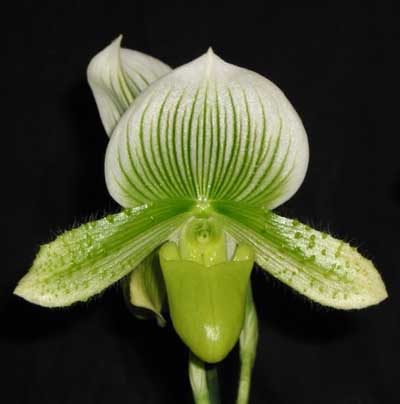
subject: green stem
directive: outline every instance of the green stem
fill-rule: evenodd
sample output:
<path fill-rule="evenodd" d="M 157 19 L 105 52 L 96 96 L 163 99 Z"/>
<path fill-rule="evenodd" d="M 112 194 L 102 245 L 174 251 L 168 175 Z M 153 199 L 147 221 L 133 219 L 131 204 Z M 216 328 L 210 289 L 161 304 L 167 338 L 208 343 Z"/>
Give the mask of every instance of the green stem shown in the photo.
<path fill-rule="evenodd" d="M 216 404 L 220 403 L 220 398 L 219 385 L 218 378 L 217 365 L 212 365 L 212 367 L 206 370 L 206 375 L 208 388 L 210 397 L 210 401 L 212 404 Z"/>
<path fill-rule="evenodd" d="M 251 377 L 256 355 L 258 336 L 258 322 L 257 315 L 253 299 L 251 285 L 250 285 L 247 299 L 244 325 L 240 337 L 240 356 L 241 366 L 237 400 L 236 404 L 247 404 L 249 401 L 249 396 L 251 384 Z"/>
<path fill-rule="evenodd" d="M 204 362 L 191 353 L 190 352 L 189 361 L 189 377 L 194 399 L 196 404 L 218 404 L 220 403 L 217 371 L 215 366 L 207 370 Z"/>

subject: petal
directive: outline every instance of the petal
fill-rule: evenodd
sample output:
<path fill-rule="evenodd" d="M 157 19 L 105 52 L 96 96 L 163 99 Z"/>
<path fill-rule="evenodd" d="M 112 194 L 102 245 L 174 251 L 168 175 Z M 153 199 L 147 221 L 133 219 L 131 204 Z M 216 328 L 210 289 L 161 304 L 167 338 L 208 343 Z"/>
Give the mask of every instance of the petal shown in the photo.
<path fill-rule="evenodd" d="M 124 211 L 118 214 L 108 216 L 98 221 L 90 222 L 72 230 L 66 232 L 58 237 L 52 242 L 41 247 L 31 269 L 20 281 L 14 293 L 33 303 L 46 307 L 67 306 L 78 301 L 85 301 L 92 296 L 98 293 L 127 274 L 158 246 L 167 239 L 177 226 L 181 225 L 186 217 L 185 212 L 191 207 L 186 202 L 176 203 L 174 204 L 158 203 Z"/>
<path fill-rule="evenodd" d="M 296 220 L 287 219 L 260 208 L 226 202 L 216 202 L 215 207 L 216 211 L 222 214 L 223 222 L 228 233 L 238 240 L 244 240 L 254 247 L 256 255 L 256 262 L 264 269 L 289 286 L 313 300 L 323 305 L 341 309 L 358 309 L 379 303 L 387 297 L 385 286 L 378 272 L 372 262 L 360 255 L 355 248 L 344 242 L 302 224 Z"/>
<path fill-rule="evenodd" d="M 161 313 L 165 302 L 166 297 L 165 286 L 160 266 L 158 252 L 153 252 L 140 263 L 131 273 L 127 278 L 125 288 L 125 292 L 127 296 L 127 301 L 134 315 L 139 318 L 156 317 L 158 323 L 161 327 L 165 325 L 165 320 Z"/>
<path fill-rule="evenodd" d="M 175 329 L 183 341 L 195 355 L 205 362 L 214 363 L 221 361 L 231 350 L 238 340 L 243 325 L 245 312 L 246 300 L 251 270 L 253 266 L 253 257 L 247 246 L 239 246 L 233 261 L 229 261 L 210 266 L 206 266 L 193 261 L 180 260 L 178 249 L 175 243 L 166 243 L 160 250 L 160 262 L 166 285 L 169 307 L 172 321 Z"/>
<path fill-rule="evenodd" d="M 96 101 L 104 128 L 109 136 L 122 115 L 142 90 L 146 88 L 149 84 L 170 71 L 170 67 L 155 58 L 139 52 L 127 49 L 120 48 L 122 36 L 120 36 L 92 59 L 87 70 L 87 78 Z"/>
<path fill-rule="evenodd" d="M 224 62 L 211 51 L 187 65 L 174 70 L 156 82 L 140 95 L 115 128 L 106 156 L 106 180 L 109 191 L 117 202 L 126 207 L 161 199 L 219 200 L 241 201 L 271 208 L 281 204 L 293 195 L 303 181 L 308 163 L 308 144 L 306 134 L 300 119 L 282 92 L 270 81 L 253 72 Z"/>

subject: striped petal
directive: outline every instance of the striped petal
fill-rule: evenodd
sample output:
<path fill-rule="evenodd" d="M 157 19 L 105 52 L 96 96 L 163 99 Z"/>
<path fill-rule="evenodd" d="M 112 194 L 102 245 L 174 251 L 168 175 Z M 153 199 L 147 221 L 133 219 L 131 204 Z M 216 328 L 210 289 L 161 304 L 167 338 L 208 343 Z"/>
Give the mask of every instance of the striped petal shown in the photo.
<path fill-rule="evenodd" d="M 355 248 L 344 242 L 302 224 L 296 220 L 286 219 L 264 209 L 228 202 L 217 202 L 214 207 L 222 216 L 226 231 L 238 241 L 244 240 L 255 248 L 256 261 L 261 267 L 286 284 L 302 294 L 323 305 L 341 309 L 358 309 L 379 303 L 387 297 L 385 286 L 378 272 L 372 262 L 360 255 Z"/>
<path fill-rule="evenodd" d="M 106 131 L 109 136 L 122 115 L 135 99 L 149 84 L 170 71 L 170 67 L 158 60 L 152 57 L 142 53 L 128 49 L 120 48 L 122 36 L 120 36 L 91 60 L 87 70 L 87 78 L 96 101 L 102 122 Z"/>
<path fill-rule="evenodd" d="M 282 92 L 270 81 L 253 72 L 224 62 L 210 50 L 207 54 L 173 71 L 156 82 L 141 94 L 118 123 L 108 147 L 106 158 L 106 180 L 109 191 L 115 200 L 123 206 L 129 207 L 156 200 L 171 199 L 202 200 L 223 200 L 240 201 L 270 208 L 274 208 L 291 197 L 303 181 L 308 163 L 308 146 L 306 134 L 298 116 Z"/>
<path fill-rule="evenodd" d="M 46 307 L 67 306 L 79 301 L 85 301 L 128 274 L 134 268 L 148 255 L 163 242 L 186 220 L 186 212 L 191 206 L 184 202 L 177 202 L 173 204 L 159 203 L 126 210 L 121 213 L 109 216 L 97 221 L 88 223 L 67 232 L 58 237 L 52 242 L 41 247 L 30 271 L 22 279 L 13 293 L 33 303 Z"/>

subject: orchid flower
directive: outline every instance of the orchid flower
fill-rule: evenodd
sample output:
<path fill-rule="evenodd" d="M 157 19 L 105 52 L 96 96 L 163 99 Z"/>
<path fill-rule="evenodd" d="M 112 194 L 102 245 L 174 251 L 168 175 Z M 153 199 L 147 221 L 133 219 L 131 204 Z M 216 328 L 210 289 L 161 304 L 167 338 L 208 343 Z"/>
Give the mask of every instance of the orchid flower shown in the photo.
<path fill-rule="evenodd" d="M 218 397 L 215 367 L 239 342 L 241 369 L 237 403 L 248 403 L 251 373 L 256 353 L 257 333 L 257 317 L 251 291 L 250 276 L 254 263 L 295 291 L 320 304 L 338 309 L 358 309 L 377 304 L 387 297 L 385 286 L 373 264 L 348 244 L 298 221 L 277 215 L 273 209 L 285 202 L 298 190 L 305 176 L 309 158 L 308 139 L 301 120 L 281 90 L 270 81 L 254 72 L 225 62 L 210 50 L 198 59 L 173 70 L 162 62 L 147 55 L 120 47 L 120 37 L 93 58 L 88 67 L 87 76 L 105 129 L 110 139 L 105 156 L 105 177 L 109 193 L 122 208 L 121 212 L 65 232 L 52 242 L 41 247 L 30 270 L 19 283 L 14 293 L 33 303 L 48 307 L 60 307 L 87 300 L 121 279 L 128 305 L 138 317 L 154 316 L 160 325 L 167 323 L 164 314 L 168 310 L 174 329 L 190 351 L 189 376 L 196 403 L 217 403 Z"/>

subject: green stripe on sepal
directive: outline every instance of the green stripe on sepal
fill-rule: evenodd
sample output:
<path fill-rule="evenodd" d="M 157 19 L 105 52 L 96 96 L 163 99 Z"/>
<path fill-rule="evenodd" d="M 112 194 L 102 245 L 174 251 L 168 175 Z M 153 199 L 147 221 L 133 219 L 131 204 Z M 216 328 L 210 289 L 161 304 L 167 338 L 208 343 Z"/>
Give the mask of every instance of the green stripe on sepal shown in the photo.
<path fill-rule="evenodd" d="M 14 293 L 33 303 L 47 307 L 66 306 L 78 301 L 85 301 L 92 296 L 100 292 L 129 273 L 148 255 L 162 243 L 188 218 L 186 213 L 192 206 L 191 202 L 175 201 L 153 203 L 131 209 L 127 209 L 118 214 L 108 216 L 100 220 L 87 223 L 75 229 L 65 232 L 52 242 L 41 247 L 30 270 L 20 281 Z"/>
<path fill-rule="evenodd" d="M 87 70 L 87 79 L 94 95 L 103 125 L 106 131 L 109 136 L 122 115 L 140 93 L 152 82 L 169 72 L 171 68 L 162 62 L 148 55 L 133 50 L 121 48 L 120 44 L 123 36 L 120 36 L 92 59 Z"/>
<path fill-rule="evenodd" d="M 308 165 L 308 146 L 306 133 L 297 114 L 282 92 L 269 80 L 251 71 L 226 63 L 210 50 L 207 54 L 174 70 L 151 85 L 139 96 L 117 124 L 107 150 L 105 167 L 107 187 L 114 199 L 123 206 L 128 207 L 154 200 L 166 199 L 223 200 L 241 201 L 271 208 L 275 207 L 290 198 L 302 183 Z"/>
<path fill-rule="evenodd" d="M 205 362 L 214 363 L 221 361 L 231 350 L 238 340 L 244 321 L 245 307 L 250 275 L 253 264 L 253 254 L 251 249 L 244 245 L 239 245 L 232 261 L 227 261 L 209 266 L 203 265 L 195 261 L 182 260 L 177 245 L 173 243 L 167 243 L 160 250 L 160 262 L 166 285 L 171 318 L 175 329 L 185 344 L 189 347 L 192 352 Z"/>
<path fill-rule="evenodd" d="M 365 258 L 347 243 L 334 238 L 328 234 L 313 229 L 295 220 L 287 219 L 265 210 L 257 207 L 227 202 L 216 202 L 213 206 L 216 211 L 220 213 L 220 217 L 227 232 L 238 241 L 245 240 L 253 247 L 256 254 L 256 261 L 261 267 L 280 280 L 300 293 L 321 304 L 339 309 L 358 309 L 379 303 L 387 297 L 385 286 L 380 275 L 371 261 Z"/>
<path fill-rule="evenodd" d="M 166 322 L 162 314 L 166 301 L 166 293 L 165 286 L 160 266 L 158 251 L 154 251 L 141 262 L 124 280 L 123 287 L 124 295 L 127 305 L 135 317 L 142 319 L 153 318 L 155 317 L 159 326 L 164 326 Z"/>

